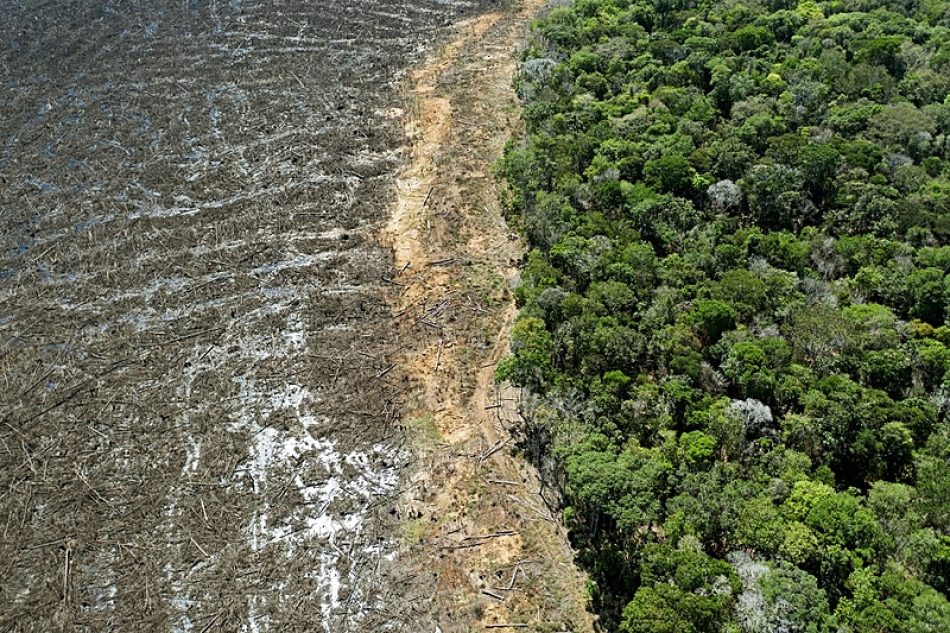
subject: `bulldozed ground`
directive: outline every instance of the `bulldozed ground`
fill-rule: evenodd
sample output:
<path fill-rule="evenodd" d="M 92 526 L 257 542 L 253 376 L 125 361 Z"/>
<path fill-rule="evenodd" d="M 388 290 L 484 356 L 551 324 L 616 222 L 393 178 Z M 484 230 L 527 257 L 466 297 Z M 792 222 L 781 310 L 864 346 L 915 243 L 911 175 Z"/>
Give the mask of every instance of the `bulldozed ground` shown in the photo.
<path fill-rule="evenodd" d="M 395 252 L 394 278 L 403 290 L 397 314 L 401 339 L 410 341 L 399 358 L 415 385 L 403 419 L 417 460 L 398 507 L 403 524 L 403 551 L 396 565 L 415 592 L 404 603 L 423 630 L 463 632 L 485 630 L 592 631 L 595 623 L 585 608 L 583 577 L 572 564 L 572 554 L 558 521 L 553 495 L 543 489 L 536 470 L 514 454 L 510 430 L 518 416 L 518 391 L 494 385 L 494 368 L 506 353 L 510 329 L 517 313 L 512 295 L 523 250 L 517 235 L 510 232 L 502 216 L 493 167 L 520 119 L 512 84 L 516 52 L 532 19 L 545 3 L 538 0 L 524 0 L 508 9 L 474 18 L 461 27 L 459 36 L 410 76 L 412 108 L 406 132 L 412 143 L 411 161 L 397 181 L 397 202 L 386 232 Z"/>
<path fill-rule="evenodd" d="M 405 72 L 460 19 L 482 10 L 476 2 L 366 0 L 360 3 L 271 1 L 1 2 L 0 16 L 0 326 L 0 631 L 178 631 L 375 630 L 399 625 L 387 612 L 391 592 L 384 570 L 398 548 L 391 506 L 409 456 L 396 423 L 401 392 L 390 306 L 391 252 L 376 241 L 393 199 L 393 175 L 404 160 L 402 120 L 393 113 Z"/>
<path fill-rule="evenodd" d="M 570 553 L 531 470 L 510 453 L 506 425 L 516 414 L 515 394 L 495 390 L 491 379 L 515 312 L 509 290 L 521 249 L 501 221 L 490 170 L 518 117 L 510 86 L 514 48 L 540 2 L 367 0 L 356 3 L 231 0 L 23 3 L 0 0 L 0 222 L 0 578 L 0 631 L 466 631 L 489 627 L 552 631 L 590 628 Z"/>

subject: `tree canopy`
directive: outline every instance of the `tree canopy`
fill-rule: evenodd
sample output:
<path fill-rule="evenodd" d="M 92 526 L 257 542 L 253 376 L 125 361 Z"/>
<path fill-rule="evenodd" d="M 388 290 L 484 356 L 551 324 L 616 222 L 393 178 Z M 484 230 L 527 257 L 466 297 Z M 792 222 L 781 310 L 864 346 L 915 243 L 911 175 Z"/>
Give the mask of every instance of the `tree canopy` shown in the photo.
<path fill-rule="evenodd" d="M 642 633 L 950 631 L 950 324 L 950 7 L 945 0 L 578 0 L 551 10 L 538 21 L 516 80 L 527 132 L 508 145 L 500 167 L 508 184 L 505 208 L 530 245 L 517 295 L 521 312 L 498 376 L 527 389 L 523 445 L 558 489 L 580 562 L 592 574 L 592 602 L 607 630 Z"/>

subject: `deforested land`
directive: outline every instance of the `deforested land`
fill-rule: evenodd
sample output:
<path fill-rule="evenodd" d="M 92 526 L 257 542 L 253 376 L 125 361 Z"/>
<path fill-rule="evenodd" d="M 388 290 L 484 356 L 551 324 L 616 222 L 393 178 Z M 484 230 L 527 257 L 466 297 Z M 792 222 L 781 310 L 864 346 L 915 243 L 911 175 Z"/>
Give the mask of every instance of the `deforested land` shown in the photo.
<path fill-rule="evenodd" d="M 455 36 L 460 24 L 506 4 L 490 2 L 310 2 L 282 1 L 88 2 L 0 2 L 0 578 L 0 629 L 16 631 L 321 631 L 418 630 L 422 610 L 437 620 L 446 605 L 420 600 L 410 572 L 391 566 L 408 545 L 401 494 L 414 461 L 403 414 L 416 383 L 398 360 L 420 335 L 395 328 L 394 307 L 406 285 L 381 234 L 397 198 L 397 175 L 408 159 L 407 121 L 414 117 L 407 71 Z M 467 619 L 455 630 L 470 630 L 483 610 L 460 607 Z M 497 57 L 510 60 L 517 30 L 510 30 Z"/>

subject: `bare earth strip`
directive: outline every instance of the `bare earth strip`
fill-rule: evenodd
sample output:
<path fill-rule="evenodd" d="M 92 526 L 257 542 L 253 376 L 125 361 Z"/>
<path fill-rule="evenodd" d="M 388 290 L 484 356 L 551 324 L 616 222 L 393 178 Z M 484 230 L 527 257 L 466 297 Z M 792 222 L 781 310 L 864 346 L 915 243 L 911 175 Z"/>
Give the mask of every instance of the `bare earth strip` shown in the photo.
<path fill-rule="evenodd" d="M 480 10 L 480 2 L 446 1 L 161 0 L 20 2 L 0 0 L 0 468 L 0 631 L 359 631 L 397 628 L 386 570 L 400 543 L 393 537 L 394 503 L 408 455 L 396 423 L 403 382 L 392 353 L 397 344 L 388 297 L 393 291 L 391 253 L 376 241 L 392 200 L 393 174 L 403 161 L 397 85 L 407 69 L 453 21 Z"/>
<path fill-rule="evenodd" d="M 503 11 L 474 18 L 460 28 L 459 36 L 411 76 L 410 88 L 414 104 L 407 131 L 413 143 L 411 163 L 398 179 L 398 197 L 387 231 L 395 252 L 395 278 L 403 291 L 396 314 L 406 351 L 398 360 L 410 368 L 414 397 L 405 405 L 404 421 L 418 462 L 399 507 L 403 522 L 403 554 L 398 558 L 408 591 L 401 618 L 419 623 L 417 630 L 452 631 L 502 630 L 591 631 L 594 625 L 583 601 L 583 579 L 572 564 L 572 553 L 541 489 L 536 472 L 513 454 L 507 429 L 517 414 L 517 392 L 494 388 L 493 369 L 504 354 L 515 311 L 510 291 L 522 247 L 503 222 L 491 169 L 519 118 L 511 83 L 516 51 L 532 18 L 545 3 L 539 0 L 524 0 Z"/>

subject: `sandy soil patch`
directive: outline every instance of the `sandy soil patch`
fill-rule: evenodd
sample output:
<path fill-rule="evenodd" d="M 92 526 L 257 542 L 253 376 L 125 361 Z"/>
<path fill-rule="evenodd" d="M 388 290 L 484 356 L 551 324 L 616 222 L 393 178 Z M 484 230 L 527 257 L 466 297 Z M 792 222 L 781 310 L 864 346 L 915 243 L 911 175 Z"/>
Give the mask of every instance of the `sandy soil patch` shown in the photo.
<path fill-rule="evenodd" d="M 504 355 L 515 312 L 510 287 L 515 281 L 522 248 L 501 217 L 492 167 L 519 120 L 511 83 L 515 53 L 531 19 L 545 3 L 528 0 L 503 11 L 478 17 L 460 27 L 458 37 L 412 74 L 409 84 L 414 103 L 406 129 L 412 141 L 411 162 L 398 179 L 398 198 L 387 230 L 395 253 L 394 280 L 402 289 L 397 314 L 407 350 L 399 359 L 409 367 L 414 396 L 405 407 L 404 418 L 418 461 L 399 508 L 404 523 L 403 572 L 415 592 L 405 609 L 420 622 L 428 618 L 436 631 L 516 630 L 589 631 L 593 625 L 583 600 L 583 578 L 572 565 L 572 552 L 542 491 L 535 471 L 511 451 L 508 429 L 517 414 L 517 392 L 493 385 L 494 366 Z"/>

